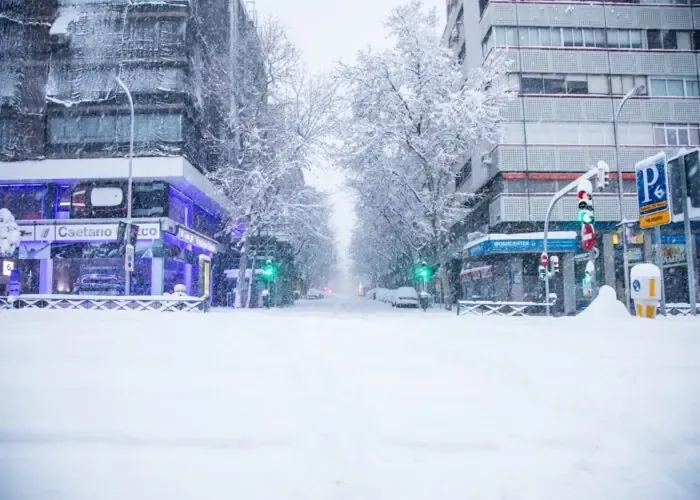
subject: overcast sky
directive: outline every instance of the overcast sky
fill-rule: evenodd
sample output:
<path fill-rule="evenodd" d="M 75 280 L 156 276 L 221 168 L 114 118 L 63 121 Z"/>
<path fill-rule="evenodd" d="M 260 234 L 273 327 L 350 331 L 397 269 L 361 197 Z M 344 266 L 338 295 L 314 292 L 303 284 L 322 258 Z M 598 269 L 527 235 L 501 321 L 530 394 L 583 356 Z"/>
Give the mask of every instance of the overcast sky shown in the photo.
<path fill-rule="evenodd" d="M 358 50 L 371 46 L 376 49 L 388 47 L 384 22 L 393 7 L 406 3 L 407 0 L 255 0 L 255 7 L 259 20 L 273 15 L 286 27 L 291 40 L 300 50 L 308 70 L 312 73 L 324 72 L 332 69 L 337 61 L 353 62 Z M 343 179 L 331 172 L 314 172 L 309 181 L 328 192 L 332 192 L 332 199 L 334 206 L 334 222 L 341 249 L 347 248 L 353 224 L 352 205 L 348 193 L 338 189 Z M 444 17 L 445 0 L 423 0 L 426 5 L 437 7 L 439 14 Z"/>

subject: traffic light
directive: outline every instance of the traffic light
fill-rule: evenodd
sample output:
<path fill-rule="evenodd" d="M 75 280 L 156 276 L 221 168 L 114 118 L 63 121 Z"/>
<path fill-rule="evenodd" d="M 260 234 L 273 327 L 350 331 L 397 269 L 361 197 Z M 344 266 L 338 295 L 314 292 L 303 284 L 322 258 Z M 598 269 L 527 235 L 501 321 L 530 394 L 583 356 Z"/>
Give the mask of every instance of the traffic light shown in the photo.
<path fill-rule="evenodd" d="M 132 224 L 131 224 L 128 237 L 128 244 L 134 246 L 136 246 L 136 244 L 138 237 L 140 229 L 138 225 Z"/>
<path fill-rule="evenodd" d="M 127 226 L 126 222 L 122 221 L 120 221 L 118 225 L 117 234 L 117 245 L 120 247 L 124 245 L 126 237 L 126 230 Z"/>
<path fill-rule="evenodd" d="M 265 279 L 272 280 L 275 278 L 276 274 L 276 268 L 275 266 L 270 259 L 268 259 L 262 269 L 262 274 Z"/>
<path fill-rule="evenodd" d="M 432 275 L 432 270 L 424 260 L 417 268 L 415 272 L 416 278 L 426 281 L 430 279 Z"/>
<path fill-rule="evenodd" d="M 586 180 L 582 180 L 579 184 L 577 191 L 578 205 L 579 212 L 578 219 L 582 224 L 594 224 L 595 219 L 592 201 L 592 186 L 590 181 Z"/>

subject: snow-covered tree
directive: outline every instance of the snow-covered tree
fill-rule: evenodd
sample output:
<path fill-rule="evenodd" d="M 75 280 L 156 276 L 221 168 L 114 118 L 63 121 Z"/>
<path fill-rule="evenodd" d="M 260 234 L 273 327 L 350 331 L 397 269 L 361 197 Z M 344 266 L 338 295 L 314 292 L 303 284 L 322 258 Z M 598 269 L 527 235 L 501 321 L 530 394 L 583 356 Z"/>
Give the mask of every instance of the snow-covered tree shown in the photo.
<path fill-rule="evenodd" d="M 249 26 L 234 70 L 213 52 L 203 55 L 215 68 L 200 77 L 202 89 L 216 85 L 227 85 L 235 90 L 223 127 L 204 131 L 214 156 L 219 159 L 209 177 L 220 190 L 230 217 L 228 229 L 236 229 L 240 236 L 239 244 L 240 260 L 236 307 L 240 307 L 248 261 L 248 244 L 251 239 L 265 235 L 288 235 L 291 228 L 310 226 L 316 210 L 326 209 L 326 204 L 319 204 L 318 193 L 305 184 L 303 172 L 323 150 L 325 136 L 331 132 L 335 118 L 335 84 L 329 79 L 308 77 L 301 66 L 297 52 L 278 22 L 268 20 L 255 31 Z"/>
<path fill-rule="evenodd" d="M 348 86 L 352 117 L 345 143 L 345 161 L 363 204 L 368 208 L 364 216 L 378 219 L 383 217 L 407 245 L 418 249 L 420 257 L 439 265 L 447 260 L 446 250 L 452 238 L 451 227 L 469 214 L 464 193 L 455 192 L 455 174 L 472 155 L 480 153 L 484 145 L 494 143 L 499 137 L 501 113 L 509 97 L 503 76 L 505 65 L 502 58 L 491 58 L 486 66 L 469 74 L 466 81 L 461 67 L 450 50 L 441 46 L 437 37 L 438 19 L 436 11 L 425 7 L 421 1 L 415 0 L 393 10 L 385 24 L 395 43 L 391 49 L 379 52 L 365 51 L 359 54 L 356 65 L 343 67 L 341 73 Z M 449 295 L 449 282 L 441 272 L 443 288 Z"/>

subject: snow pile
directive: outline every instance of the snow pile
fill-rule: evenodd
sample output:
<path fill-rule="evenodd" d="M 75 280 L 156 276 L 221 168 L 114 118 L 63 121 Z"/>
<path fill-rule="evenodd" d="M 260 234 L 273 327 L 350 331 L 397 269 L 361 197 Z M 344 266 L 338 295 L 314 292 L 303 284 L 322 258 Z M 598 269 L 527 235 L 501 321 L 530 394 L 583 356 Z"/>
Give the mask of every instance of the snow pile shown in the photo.
<path fill-rule="evenodd" d="M 19 244 L 20 240 L 20 233 L 19 228 L 15 221 L 14 217 L 8 209 L 4 208 L 0 208 L 0 257 L 11 256 L 14 252 Z"/>
<path fill-rule="evenodd" d="M 578 316 L 587 319 L 596 318 L 602 320 L 606 319 L 613 320 L 627 319 L 632 317 L 626 309 L 625 305 L 617 299 L 615 291 L 612 287 L 605 285 L 600 288 L 597 298 Z"/>
<path fill-rule="evenodd" d="M 0 499 L 73 500 L 359 500 L 551 500 L 697 500 L 700 496 L 700 339 L 695 318 L 665 318 L 663 333 L 655 321 L 636 321 L 633 328 L 615 328 L 602 314 L 585 323 L 577 319 L 464 317 L 393 309 L 373 300 L 344 301 L 333 297 L 294 308 L 192 314 L 128 312 L 23 310 L 0 312 Z"/>

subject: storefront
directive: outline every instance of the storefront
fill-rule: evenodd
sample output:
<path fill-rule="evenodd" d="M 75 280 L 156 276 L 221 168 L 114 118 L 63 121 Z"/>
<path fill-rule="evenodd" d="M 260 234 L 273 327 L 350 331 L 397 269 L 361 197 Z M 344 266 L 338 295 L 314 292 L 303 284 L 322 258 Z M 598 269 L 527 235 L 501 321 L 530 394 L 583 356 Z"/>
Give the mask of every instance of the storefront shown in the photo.
<path fill-rule="evenodd" d="M 103 295 L 123 295 L 125 282 L 124 259 L 121 248 L 117 243 L 118 221 L 102 219 L 72 219 L 61 221 L 17 221 L 21 229 L 21 241 L 17 257 L 13 261 L 13 267 L 19 270 L 20 293 Z M 212 256 L 217 250 L 218 244 L 215 240 L 187 228 L 168 218 L 134 219 L 139 228 L 136 246 L 135 270 L 132 274 L 131 295 L 160 295 L 166 292 L 172 292 L 176 284 L 185 284 L 188 294 L 199 295 L 199 277 L 198 259 L 200 255 Z"/>
<path fill-rule="evenodd" d="M 462 287 L 462 298 L 472 300 L 525 301 L 544 302 L 544 283 L 539 279 L 538 270 L 540 256 L 544 249 L 543 233 L 517 233 L 515 234 L 489 234 L 468 243 L 463 250 L 463 266 L 460 275 Z M 576 298 L 573 292 L 575 280 L 574 255 L 579 246 L 576 233 L 568 231 L 555 231 L 548 234 L 548 252 L 550 256 L 557 255 L 560 259 L 560 272 L 551 279 L 550 284 L 551 292 L 556 293 L 558 298 L 556 310 L 574 312 Z"/>

